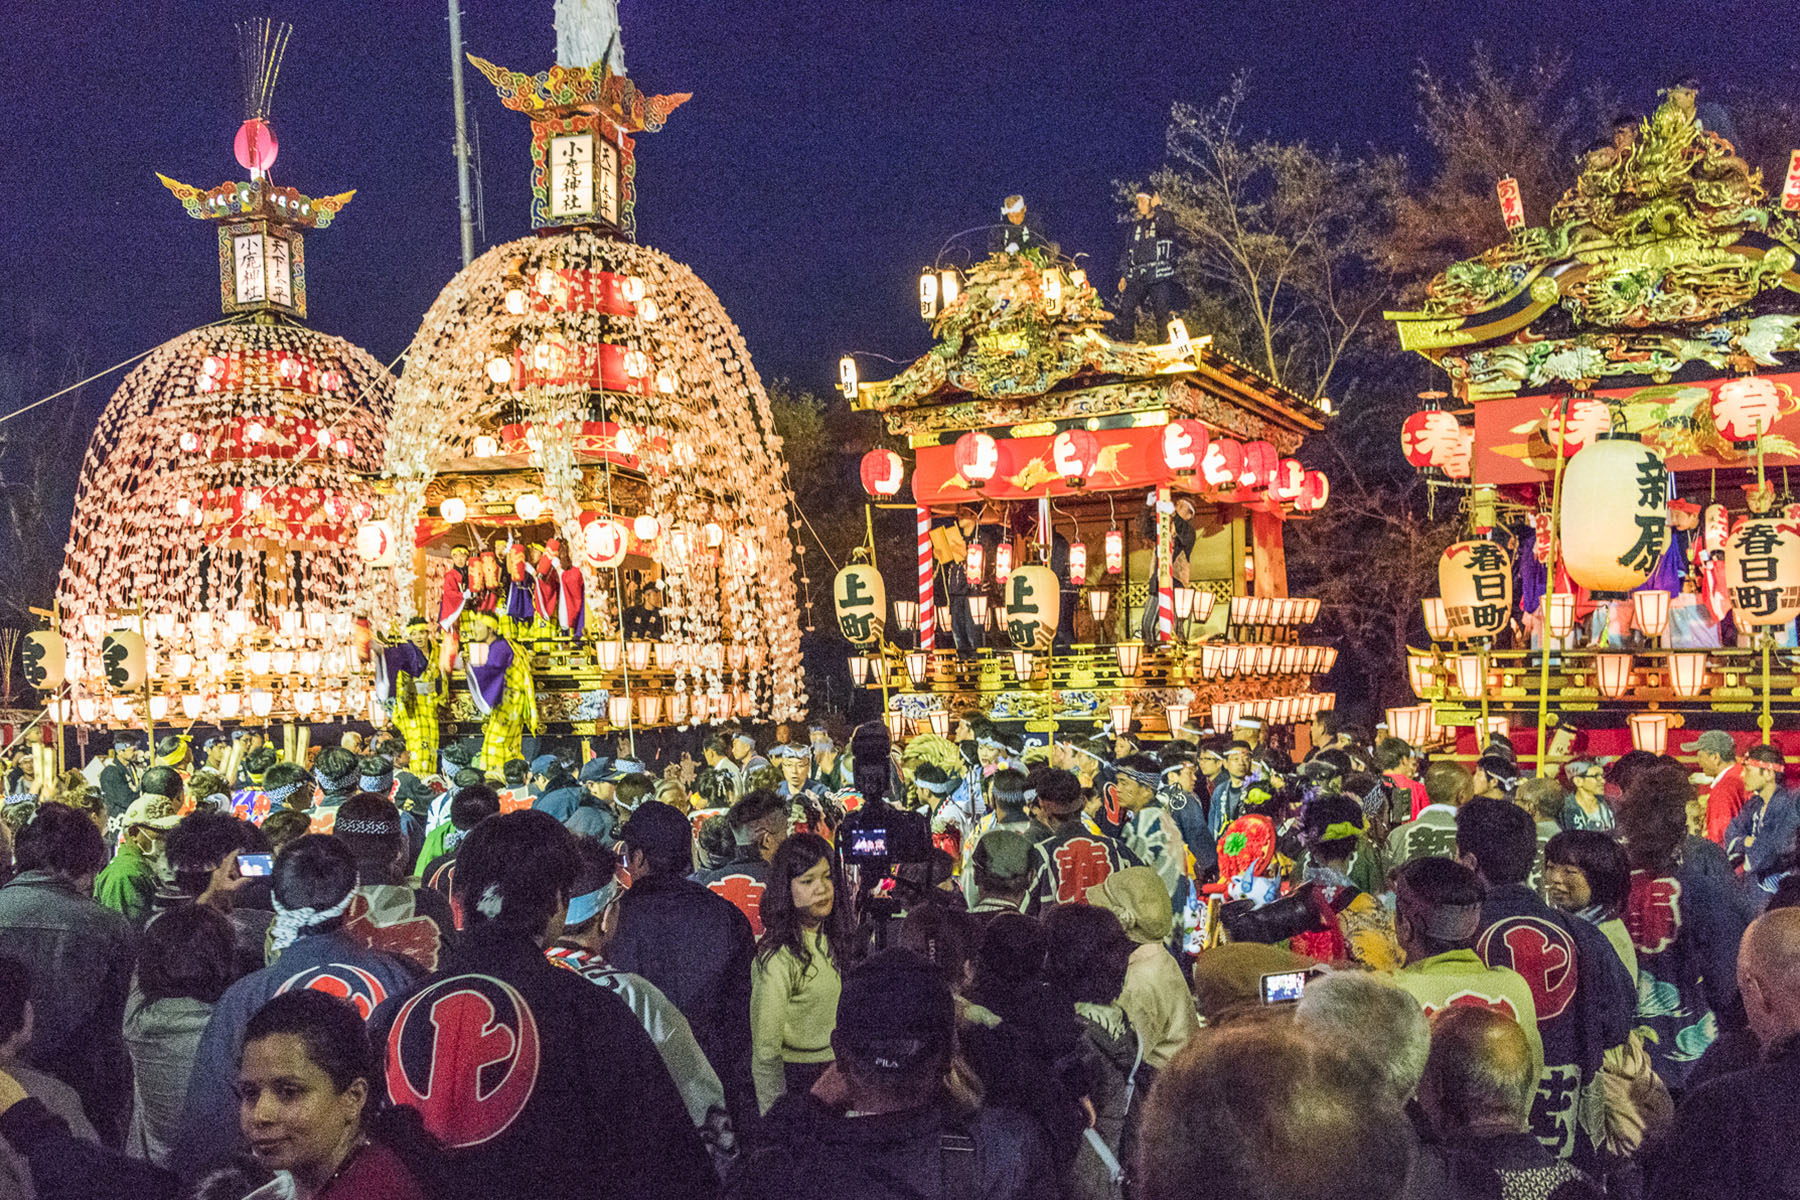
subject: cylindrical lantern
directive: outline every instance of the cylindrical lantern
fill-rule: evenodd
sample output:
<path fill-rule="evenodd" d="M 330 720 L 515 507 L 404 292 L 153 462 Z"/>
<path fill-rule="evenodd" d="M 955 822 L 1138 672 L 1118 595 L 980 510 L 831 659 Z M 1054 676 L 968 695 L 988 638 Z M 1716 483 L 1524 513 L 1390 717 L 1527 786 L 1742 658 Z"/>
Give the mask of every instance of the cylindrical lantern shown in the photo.
<path fill-rule="evenodd" d="M 1094 625 L 1100 625 L 1104 623 L 1110 607 L 1111 592 L 1098 588 L 1094 588 L 1088 592 L 1088 604 Z"/>
<path fill-rule="evenodd" d="M 865 491 L 871 496 L 891 497 L 899 492 L 904 476 L 904 465 L 899 455 L 890 449 L 879 448 L 868 451 L 862 458 L 860 464 L 860 478 Z"/>
<path fill-rule="evenodd" d="M 1597 689 L 1606 697 L 1616 699 L 1623 695 L 1629 686 L 1633 657 L 1626 653 L 1601 653 L 1595 655 L 1595 681 Z"/>
<path fill-rule="evenodd" d="M 65 682 L 67 660 L 66 645 L 60 633 L 52 631 L 38 631 L 27 635 L 23 643 L 23 658 L 26 682 L 37 691 L 54 691 Z"/>
<path fill-rule="evenodd" d="M 1118 530 L 1109 530 L 1104 537 L 1105 569 L 1107 574 L 1120 574 L 1123 568 L 1124 554 L 1122 532 Z"/>
<path fill-rule="evenodd" d="M 1547 594 L 1548 616 L 1547 622 L 1550 635 L 1554 638 L 1565 638 L 1572 632 L 1575 618 L 1575 597 L 1573 593 L 1565 592 L 1554 592 Z"/>
<path fill-rule="evenodd" d="M 1137 675 L 1144 643 L 1135 640 L 1120 642 L 1115 647 L 1115 654 L 1120 674 L 1129 677 Z"/>
<path fill-rule="evenodd" d="M 834 579 L 832 593 L 835 612 L 840 630 L 847 640 L 856 645 L 873 645 L 881 640 L 884 629 L 887 604 L 882 577 L 873 566 L 866 564 L 852 564 L 839 571 Z"/>
<path fill-rule="evenodd" d="M 1668 541 L 1668 472 L 1661 455 L 1628 435 L 1604 435 L 1571 457 L 1565 473 L 1560 501 L 1559 527 L 1563 562 L 1571 579 L 1602 599 L 1619 598 L 1644 582 L 1661 558 Z"/>
<path fill-rule="evenodd" d="M 1273 486 L 1277 481 L 1280 457 L 1274 446 L 1265 441 L 1255 441 L 1244 445 L 1242 466 L 1239 475 L 1241 485 L 1248 488 L 1267 489 Z"/>
<path fill-rule="evenodd" d="M 599 569 L 608 569 L 618 566 L 625 558 L 629 542 L 629 534 L 626 526 L 621 522 L 610 518 L 599 518 L 589 522 L 582 533 L 583 558 L 589 566 Z"/>
<path fill-rule="evenodd" d="M 1667 627 L 1671 597 L 1669 592 L 1659 589 L 1640 589 L 1631 593 L 1636 625 L 1647 637 L 1654 639 L 1662 636 Z"/>
<path fill-rule="evenodd" d="M 1084 482 L 1097 465 L 1099 454 L 1099 442 L 1093 433 L 1080 428 L 1061 431 L 1053 438 L 1051 446 L 1051 465 L 1060 477 L 1074 486 Z"/>
<path fill-rule="evenodd" d="M 1699 695 L 1704 685 L 1707 666 L 1707 653 L 1702 651 L 1672 653 L 1669 658 L 1670 683 L 1678 695 L 1688 699 Z"/>
<path fill-rule="evenodd" d="M 1746 520 L 1731 533 L 1725 552 L 1725 578 L 1738 624 L 1759 626 L 1784 625 L 1800 614 L 1800 534 L 1791 520 L 1764 517 Z"/>
<path fill-rule="evenodd" d="M 1635 749 L 1659 756 L 1664 752 L 1671 715 L 1661 711 L 1632 712 L 1627 718 Z"/>
<path fill-rule="evenodd" d="M 1009 638 L 1014 646 L 1025 649 L 1047 650 L 1054 640 L 1060 617 L 1060 584 L 1049 567 L 1036 565 L 1016 568 L 1005 587 L 1005 619 Z"/>
<path fill-rule="evenodd" d="M 1002 541 L 996 546 L 994 558 L 994 581 L 1004 587 L 1013 572 L 1014 553 L 1011 541 Z"/>
<path fill-rule="evenodd" d="M 1191 475 L 1198 470 L 1210 441 L 1205 427 L 1197 420 L 1184 418 L 1171 421 L 1164 428 L 1161 439 L 1161 446 L 1164 463 L 1169 470 L 1182 475 Z"/>
<path fill-rule="evenodd" d="M 969 541 L 966 548 L 965 576 L 970 586 L 980 586 L 985 573 L 985 547 L 980 541 Z"/>
<path fill-rule="evenodd" d="M 929 321 L 936 317 L 938 310 L 938 277 L 935 270 L 928 267 L 921 272 L 918 285 L 918 291 L 921 318 Z"/>
<path fill-rule="evenodd" d="M 1450 635 L 1450 626 L 1444 600 L 1440 597 L 1428 597 L 1421 600 L 1424 619 L 1428 634 L 1434 640 L 1446 640 Z"/>
<path fill-rule="evenodd" d="M 146 648 L 142 634 L 126 630 L 113 630 L 104 635 L 101 646 L 101 663 L 108 686 L 115 691 L 132 691 L 142 687 L 147 679 Z"/>
<path fill-rule="evenodd" d="M 1068 562 L 1068 575 L 1070 584 L 1078 587 L 1086 584 L 1087 562 L 1087 550 L 1084 542 L 1076 542 L 1069 547 Z"/>
<path fill-rule="evenodd" d="M 840 358 L 839 365 L 839 389 L 846 399 L 855 400 L 858 394 L 858 376 L 857 367 L 853 356 L 845 355 Z"/>
<path fill-rule="evenodd" d="M 1456 676 L 1458 688 L 1467 699 L 1478 700 L 1484 695 L 1486 686 L 1486 665 L 1482 655 L 1475 654 L 1453 655 L 1449 662 Z"/>
<path fill-rule="evenodd" d="M 985 432 L 971 431 L 958 438 L 953 449 L 954 462 L 960 475 L 968 482 L 979 486 L 992 480 L 999 470 L 999 450 L 997 441 Z"/>
<path fill-rule="evenodd" d="M 1713 424 L 1722 436 L 1739 448 L 1749 448 L 1759 438 L 1772 430 L 1781 413 L 1781 392 L 1773 381 L 1756 375 L 1726 381 L 1717 388 L 1710 405 Z"/>
<path fill-rule="evenodd" d="M 1243 469 L 1243 445 L 1232 439 L 1219 439 L 1208 444 L 1201 459 L 1200 475 L 1208 486 L 1215 489 L 1235 488 Z"/>
<path fill-rule="evenodd" d="M 1323 508 L 1329 496 L 1330 488 L 1328 477 L 1322 471 L 1310 470 L 1304 474 L 1300 497 L 1295 502 L 1296 509 L 1305 512 L 1317 511 Z"/>
<path fill-rule="evenodd" d="M 1509 622 L 1513 599 L 1513 579 L 1510 553 L 1496 543 L 1480 539 L 1455 543 L 1447 548 L 1439 562 L 1438 573 L 1439 585 L 1450 633 L 1457 638 L 1492 637 L 1504 630 Z"/>

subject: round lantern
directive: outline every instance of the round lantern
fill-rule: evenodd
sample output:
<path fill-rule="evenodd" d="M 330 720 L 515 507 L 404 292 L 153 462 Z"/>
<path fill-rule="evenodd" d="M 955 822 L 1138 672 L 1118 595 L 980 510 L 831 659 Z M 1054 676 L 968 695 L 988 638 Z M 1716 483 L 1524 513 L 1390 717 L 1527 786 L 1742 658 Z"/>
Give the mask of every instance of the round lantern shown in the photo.
<path fill-rule="evenodd" d="M 978 486 L 992 480 L 999 470 L 999 447 L 994 438 L 984 432 L 972 431 L 960 436 L 954 445 L 953 454 L 955 466 L 963 479 Z"/>
<path fill-rule="evenodd" d="M 1788 519 L 1760 518 L 1743 521 L 1731 534 L 1725 551 L 1725 576 L 1737 622 L 1741 625 L 1784 625 L 1800 614 L 1800 525 Z"/>
<path fill-rule="evenodd" d="M 1004 590 L 1004 614 L 1008 636 L 1015 647 L 1026 650 L 1048 650 L 1054 641 L 1060 616 L 1060 584 L 1054 573 L 1047 566 L 1034 565 L 1015 568 Z"/>
<path fill-rule="evenodd" d="M 1051 465 L 1061 478 L 1076 486 L 1085 481 L 1097 464 L 1099 456 L 1099 442 L 1093 433 L 1083 429 L 1063 430 L 1054 437 L 1051 447 Z"/>
<path fill-rule="evenodd" d="M 1201 459 L 1201 476 L 1208 486 L 1217 489 L 1234 488 L 1238 484 L 1244 461 L 1242 444 L 1232 439 L 1219 439 L 1208 444 Z"/>
<path fill-rule="evenodd" d="M 1546 441 L 1565 458 L 1575 454 L 1601 436 L 1611 432 L 1611 410 L 1604 401 L 1590 396 L 1568 398 L 1545 418 L 1544 424 Z"/>
<path fill-rule="evenodd" d="M 1295 502 L 1296 510 L 1308 512 L 1315 511 L 1323 508 L 1328 498 L 1330 489 L 1329 478 L 1322 472 L 1313 470 L 1305 472 L 1299 497 Z"/>
<path fill-rule="evenodd" d="M 653 541 L 660 535 L 661 525 L 657 518 L 647 514 L 636 516 L 633 523 L 633 533 L 639 541 L 646 542 Z"/>
<path fill-rule="evenodd" d="M 1305 483 L 1305 469 L 1297 459 L 1281 459 L 1274 483 L 1271 488 L 1271 493 L 1278 502 L 1295 503 L 1301 497 Z"/>
<path fill-rule="evenodd" d="M 866 493 L 871 496 L 892 497 L 899 491 L 904 477 L 904 465 L 899 455 L 890 449 L 879 448 L 868 451 L 861 459 L 859 469 L 861 481 Z"/>
<path fill-rule="evenodd" d="M 583 557 L 589 566 L 599 569 L 608 569 L 619 566 L 626 556 L 629 540 L 627 527 L 620 521 L 608 518 L 599 518 L 588 523 L 583 530 L 582 539 Z"/>
<path fill-rule="evenodd" d="M 883 636 L 887 606 L 884 583 L 880 574 L 872 565 L 859 563 L 844 567 L 835 576 L 832 589 L 834 611 L 840 631 L 847 640 L 857 646 L 868 646 L 880 642 Z"/>
<path fill-rule="evenodd" d="M 1513 576 L 1511 555 L 1497 543 L 1478 539 L 1455 543 L 1445 550 L 1438 564 L 1439 587 L 1451 636 L 1458 638 L 1492 637 L 1504 630 L 1510 620 L 1513 598 Z"/>
<path fill-rule="evenodd" d="M 26 635 L 22 647 L 26 682 L 36 690 L 51 691 L 60 687 L 66 679 L 66 645 L 61 635 L 53 631 L 38 631 Z"/>
<path fill-rule="evenodd" d="M 272 127 L 265 121 L 255 117 L 243 122 L 234 139 L 233 148 L 236 159 L 242 167 L 251 172 L 253 177 L 266 174 L 278 156 L 278 142 Z"/>
<path fill-rule="evenodd" d="M 1161 439 L 1161 446 L 1164 464 L 1170 470 L 1179 474 L 1192 474 L 1198 469 L 1207 450 L 1209 439 L 1205 428 L 1199 421 L 1191 419 L 1176 419 L 1164 427 Z"/>
<path fill-rule="evenodd" d="M 1417 468 L 1443 467 L 1453 457 L 1460 440 L 1460 426 L 1453 414 L 1440 410 L 1427 410 L 1414 413 L 1407 417 L 1402 426 L 1402 448 L 1407 462 Z"/>
<path fill-rule="evenodd" d="M 1726 381 L 1719 385 L 1711 401 L 1711 413 L 1714 425 L 1722 436 L 1739 448 L 1750 448 L 1756 439 L 1772 430 L 1781 413 L 1782 392 L 1772 380 L 1756 376 L 1749 376 Z"/>
<path fill-rule="evenodd" d="M 1603 598 L 1617 598 L 1643 583 L 1660 560 L 1668 541 L 1668 472 L 1661 456 L 1629 435 L 1605 434 L 1570 458 L 1564 479 L 1559 512 L 1561 554 L 1571 580 Z"/>
<path fill-rule="evenodd" d="M 1243 461 L 1239 476 L 1240 483 L 1247 488 L 1266 489 L 1274 485 L 1279 468 L 1279 454 L 1269 442 L 1257 441 L 1246 444 L 1243 448 Z"/>
<path fill-rule="evenodd" d="M 101 652 L 101 663 L 108 686 L 116 691 L 130 691 L 143 687 L 147 678 L 147 667 L 145 641 L 141 634 L 125 630 L 116 630 L 107 633 L 102 639 Z"/>
<path fill-rule="evenodd" d="M 1466 479 L 1470 477 L 1474 450 L 1474 429 L 1470 427 L 1460 427 L 1458 439 L 1448 458 L 1442 464 L 1442 468 L 1448 477 L 1454 479 Z"/>
<path fill-rule="evenodd" d="M 355 541 L 356 553 L 369 565 L 377 566 L 392 565 L 395 555 L 395 540 L 391 524 L 385 519 L 365 523 L 358 528 Z"/>

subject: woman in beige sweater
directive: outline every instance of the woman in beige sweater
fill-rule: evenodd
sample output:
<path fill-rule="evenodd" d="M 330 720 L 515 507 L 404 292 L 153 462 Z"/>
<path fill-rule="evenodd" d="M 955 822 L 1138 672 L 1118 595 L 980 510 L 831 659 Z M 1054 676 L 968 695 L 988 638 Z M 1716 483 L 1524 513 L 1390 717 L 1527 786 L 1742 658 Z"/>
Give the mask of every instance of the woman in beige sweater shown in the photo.
<path fill-rule="evenodd" d="M 785 1092 L 805 1093 L 833 1062 L 831 1036 L 835 1028 L 841 970 L 848 967 L 849 930 L 847 907 L 836 904 L 841 887 L 831 845 L 815 834 L 798 833 L 783 841 L 770 863 L 760 913 L 764 929 L 754 961 L 752 981 L 752 1074 L 760 1112 L 766 1112 Z"/>

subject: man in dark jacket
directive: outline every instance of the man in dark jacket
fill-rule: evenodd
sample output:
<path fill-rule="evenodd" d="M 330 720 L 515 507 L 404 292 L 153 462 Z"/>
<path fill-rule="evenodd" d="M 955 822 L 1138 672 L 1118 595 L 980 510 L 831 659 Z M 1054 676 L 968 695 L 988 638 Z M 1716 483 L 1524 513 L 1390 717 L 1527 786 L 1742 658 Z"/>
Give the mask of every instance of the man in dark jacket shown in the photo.
<path fill-rule="evenodd" d="M 781 1096 L 765 1118 L 766 1149 L 752 1155 L 733 1177 L 727 1194 L 740 1200 L 926 1200 L 981 1197 L 985 1200 L 1024 1200 L 1050 1194 L 1052 1170 L 1040 1137 L 1019 1112 L 970 1106 L 948 1095 L 944 1081 L 955 1039 L 955 999 L 934 964 L 908 951 L 888 949 L 845 976 L 832 1043 L 837 1063 L 810 1093 Z"/>
<path fill-rule="evenodd" d="M 562 926 L 581 863 L 575 837 L 545 812 L 520 811 L 491 818 L 477 825 L 459 850 L 456 890 L 468 927 L 446 956 L 446 969 L 432 976 L 407 1000 L 391 1000 L 376 1013 L 370 1029 L 384 1066 L 383 1086 L 391 1102 L 413 1106 L 448 1153 L 467 1196 L 493 1200 L 536 1200 L 540 1197 L 703 1200 L 716 1194 L 717 1183 L 708 1155 L 654 1043 L 622 999 L 544 957 L 544 943 Z"/>
<path fill-rule="evenodd" d="M 142 736 L 135 734 L 121 734 L 115 737 L 106 765 L 99 772 L 99 784 L 110 823 L 121 817 L 138 795 L 138 779 L 147 757 Z"/>
<path fill-rule="evenodd" d="M 619 831 L 632 884 L 619 903 L 619 926 L 608 955 L 614 966 L 650 980 L 686 1016 L 703 1051 L 721 1078 L 734 1124 L 747 1129 L 757 1113 L 750 1075 L 750 1019 L 751 965 L 755 944 L 748 919 L 733 903 L 687 877 L 692 869 L 692 830 L 685 816 L 668 804 L 646 800 Z"/>
<path fill-rule="evenodd" d="M 1155 343 L 1166 340 L 1175 289 L 1174 221 L 1161 207 L 1160 195 L 1153 187 L 1138 190 L 1135 197 L 1136 212 L 1126 250 L 1121 256 L 1115 334 L 1118 340 L 1135 340 L 1136 311 L 1147 300 L 1154 316 Z"/>
<path fill-rule="evenodd" d="M 767 880 L 767 865 L 779 845 L 793 831 L 792 802 L 769 790 L 755 790 L 737 801 L 729 811 L 728 818 L 735 847 L 734 858 L 719 867 L 696 873 L 693 879 L 733 903 L 749 920 L 754 934 L 761 935 L 760 903 Z"/>
<path fill-rule="evenodd" d="M 271 933 L 271 947 L 279 956 L 273 963 L 234 982 L 214 1006 L 198 1044 L 172 1165 L 185 1177 L 195 1177 L 242 1149 L 235 1086 L 244 1031 L 251 1017 L 272 997 L 298 987 L 318 989 L 354 1002 L 366 1019 L 382 1002 L 408 994 L 419 975 L 408 959 L 371 949 L 345 932 L 344 924 L 358 881 L 356 860 L 350 849 L 334 836 L 304 835 L 286 846 L 275 861 L 272 876 L 277 919 Z"/>
<path fill-rule="evenodd" d="M 1046 255 L 1055 255 L 1057 245 L 1049 240 L 1041 217 L 1028 216 L 1025 202 L 1022 196 L 1016 194 L 1007 197 L 1002 205 L 1002 221 L 990 229 L 989 253 L 994 254 L 1004 253 L 1010 255 L 1030 254 L 1043 262 Z"/>
<path fill-rule="evenodd" d="M 529 781 L 533 799 L 532 810 L 546 812 L 560 822 L 566 822 L 582 804 L 583 794 L 580 785 L 571 778 L 561 760 L 552 754 L 541 754 L 531 762 Z"/>
<path fill-rule="evenodd" d="M 32 973 L 31 1001 L 36 1020 L 33 1036 L 23 1055 L 26 1064 L 53 1074 L 75 1090 L 103 1143 L 115 1148 L 122 1143 L 130 1100 L 129 1066 L 121 1031 L 135 952 L 132 928 L 126 918 L 91 899 L 94 880 L 107 860 L 103 837 L 88 816 L 64 805 L 49 802 L 17 836 L 15 855 L 19 873 L 0 892 L 0 951 L 24 962 Z"/>

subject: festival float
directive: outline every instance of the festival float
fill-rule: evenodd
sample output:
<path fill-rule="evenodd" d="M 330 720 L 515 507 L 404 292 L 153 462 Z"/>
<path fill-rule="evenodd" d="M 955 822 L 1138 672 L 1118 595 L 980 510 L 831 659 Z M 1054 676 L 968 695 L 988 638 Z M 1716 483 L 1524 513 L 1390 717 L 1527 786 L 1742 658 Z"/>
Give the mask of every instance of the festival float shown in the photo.
<path fill-rule="evenodd" d="M 450 281 L 431 307 L 407 353 L 387 432 L 382 513 L 359 532 L 376 574 L 366 598 L 376 628 L 393 644 L 423 619 L 432 629 L 409 666 L 377 660 L 377 686 L 393 700 L 385 675 L 448 682 L 443 718 L 462 728 L 491 727 L 503 684 L 512 722 L 579 733 L 695 725 L 728 718 L 793 719 L 804 712 L 788 489 L 768 399 L 739 333 L 712 290 L 685 265 L 635 240 L 635 135 L 658 130 L 687 94 L 647 96 L 617 68 L 616 30 L 566 29 L 559 13 L 559 64 L 532 76 L 470 56 L 507 107 L 531 119 L 531 235 L 487 250 Z M 490 657 L 513 663 L 503 681 Z"/>
<path fill-rule="evenodd" d="M 353 548 L 357 526 L 375 511 L 367 477 L 377 472 L 394 379 L 369 354 L 347 341 L 309 329 L 304 232 L 328 228 L 354 192 L 312 198 L 270 178 L 279 151 L 268 108 L 291 27 L 256 21 L 238 25 L 246 79 L 246 118 L 235 136 L 235 155 L 249 178 L 203 189 L 158 176 L 191 217 L 216 225 L 223 320 L 181 335 L 151 350 L 124 380 L 101 415 L 81 469 L 70 536 L 57 591 L 58 629 L 28 635 L 27 674 L 34 687 L 62 696 L 51 705 L 57 719 L 85 726 L 300 721 L 362 716 L 368 688 L 348 648 L 363 565 Z"/>
<path fill-rule="evenodd" d="M 872 540 L 833 582 L 837 626 L 853 646 L 852 681 L 881 692 L 893 732 L 949 732 L 954 714 L 981 712 L 1000 724 L 1034 733 L 1076 733 L 1103 722 L 1160 736 L 1187 726 L 1228 729 L 1247 714 L 1277 725 L 1303 722 L 1335 700 L 1311 687 L 1312 677 L 1330 669 L 1337 651 L 1300 641 L 1320 603 L 1287 594 L 1282 525 L 1327 503 L 1328 480 L 1291 457 L 1306 434 L 1322 429 L 1330 402 L 1314 405 L 1278 387 L 1171 321 L 1167 344 L 1115 342 L 1101 331 L 1108 317 L 1082 269 L 1037 248 L 1016 255 L 996 253 L 966 271 L 931 268 L 920 275 L 920 314 L 932 324 L 934 347 L 890 380 L 862 380 L 851 356 L 840 362 L 841 389 L 856 409 L 876 412 L 912 456 L 877 448 L 864 460 L 861 479 L 874 502 L 892 505 L 909 477 L 918 551 L 890 613 Z"/>
<path fill-rule="evenodd" d="M 1422 602 L 1431 645 L 1409 651 L 1410 679 L 1421 704 L 1389 712 L 1389 726 L 1402 736 L 1431 724 L 1507 732 L 1526 747 L 1542 745 L 1553 715 L 1586 728 L 1589 753 L 1674 749 L 1682 726 L 1757 728 L 1766 743 L 1777 717 L 1800 713 L 1800 671 L 1791 624 L 1800 610 L 1800 498 L 1791 491 L 1788 469 L 1800 462 L 1800 324 L 1795 293 L 1800 291 L 1800 151 L 1777 200 L 1726 140 L 1700 126 L 1692 91 L 1676 88 L 1640 126 L 1589 152 L 1546 226 L 1527 227 L 1510 179 L 1498 189 L 1511 240 L 1436 276 L 1419 311 L 1390 313 L 1403 344 L 1445 370 L 1450 388 L 1404 422 L 1403 449 L 1414 466 L 1468 489 L 1469 533 L 1443 556 L 1439 594 Z"/>

